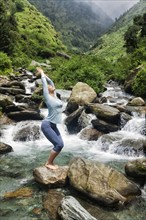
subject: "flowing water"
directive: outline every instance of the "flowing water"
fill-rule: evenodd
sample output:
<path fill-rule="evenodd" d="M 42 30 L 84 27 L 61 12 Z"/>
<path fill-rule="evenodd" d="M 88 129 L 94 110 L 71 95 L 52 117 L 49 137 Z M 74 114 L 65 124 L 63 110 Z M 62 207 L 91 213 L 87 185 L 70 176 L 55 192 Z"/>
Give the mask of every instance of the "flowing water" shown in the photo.
<path fill-rule="evenodd" d="M 0 219 L 28 219 L 41 219 L 43 220 L 48 219 L 47 215 L 42 208 L 42 197 L 45 193 L 45 191 L 40 189 L 40 187 L 34 180 L 32 174 L 34 168 L 41 166 L 46 162 L 49 152 L 52 148 L 52 146 L 41 132 L 39 140 L 31 140 L 31 133 L 28 141 L 22 142 L 13 140 L 15 134 L 19 129 L 28 125 L 38 125 L 40 128 L 41 121 L 23 121 L 14 124 L 2 126 L 2 134 L 1 141 L 12 146 L 14 151 L 6 155 L 0 156 L 0 215 Z M 137 158 L 144 157 L 143 152 L 136 153 L 130 145 L 140 143 L 145 139 L 144 133 L 145 131 L 145 120 L 144 115 L 133 113 L 132 119 L 122 127 L 119 131 L 108 134 L 101 137 L 96 141 L 89 141 L 80 139 L 80 133 L 73 135 L 68 134 L 68 132 L 64 124 L 58 126 L 63 137 L 65 145 L 60 155 L 56 159 L 56 163 L 60 165 L 66 165 L 69 163 L 70 159 L 76 156 L 81 156 L 93 160 L 101 161 L 110 165 L 116 169 L 124 173 L 124 166 L 126 162 Z M 142 190 L 142 195 L 132 204 L 127 207 L 123 210 L 119 210 L 117 211 L 101 209 L 100 211 L 106 215 L 106 218 L 100 218 L 106 220 L 110 219 L 125 220 L 146 220 L 146 190 L 145 186 Z M 120 88 L 111 85 L 107 87 L 107 90 L 102 96 L 108 97 L 112 97 L 112 101 L 108 101 L 108 105 L 113 105 L 118 102 L 125 105 L 131 97 L 123 92 Z M 4 193 L 12 191 L 25 186 L 32 186 L 34 194 L 31 198 L 3 199 Z M 64 110 L 66 105 L 66 101 L 70 94 L 70 92 L 68 91 L 57 90 L 61 95 L 64 102 Z M 97 214 L 100 208 L 94 206 L 93 211 L 94 216 L 98 218 L 99 214 Z M 47 113 L 46 109 L 41 109 L 41 113 L 45 116 Z M 35 213 L 36 209 L 41 210 L 41 214 Z M 27 83 L 25 82 L 27 86 L 27 91 L 29 94 L 30 89 Z M 30 87 L 34 86 L 30 83 Z M 64 119 L 67 116 L 63 115 Z"/>

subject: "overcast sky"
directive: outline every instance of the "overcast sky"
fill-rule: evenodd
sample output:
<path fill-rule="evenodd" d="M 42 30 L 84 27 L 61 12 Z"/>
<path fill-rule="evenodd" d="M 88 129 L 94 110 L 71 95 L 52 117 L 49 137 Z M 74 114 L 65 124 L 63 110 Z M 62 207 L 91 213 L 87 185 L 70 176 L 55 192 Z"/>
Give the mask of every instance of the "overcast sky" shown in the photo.
<path fill-rule="evenodd" d="M 104 11 L 114 19 L 119 17 L 122 14 L 128 9 L 132 7 L 132 6 L 138 2 L 140 1 L 138 0 L 130 0 L 132 1 L 126 0 L 90 0 L 92 4 L 92 2 L 93 2 L 97 4 L 103 9 L 104 9 Z"/>

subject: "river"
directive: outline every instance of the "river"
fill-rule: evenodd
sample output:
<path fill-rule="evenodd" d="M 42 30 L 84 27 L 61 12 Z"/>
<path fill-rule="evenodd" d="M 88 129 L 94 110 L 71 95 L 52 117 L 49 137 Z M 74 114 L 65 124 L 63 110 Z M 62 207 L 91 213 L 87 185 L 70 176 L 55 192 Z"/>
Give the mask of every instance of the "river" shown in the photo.
<path fill-rule="evenodd" d="M 15 133 L 21 128 L 29 124 L 34 125 L 40 125 L 42 121 L 23 121 L 14 124 L 2 126 L 2 134 L 1 141 L 12 146 L 14 151 L 6 155 L 0 156 L 0 169 L 1 173 L 0 178 L 0 219 L 12 220 L 15 219 L 31 219 L 44 220 L 48 218 L 43 210 L 39 216 L 34 213 L 35 208 L 42 208 L 42 197 L 45 193 L 45 191 L 40 189 L 39 185 L 34 180 L 32 174 L 33 169 L 44 164 L 50 151 L 52 146 L 41 132 L 40 140 L 31 140 L 23 142 L 18 142 L 13 140 Z M 132 143 L 137 140 L 144 139 L 145 119 L 144 115 L 142 114 L 133 113 L 132 119 L 121 128 L 118 132 L 113 132 L 107 135 L 107 139 L 101 137 L 96 141 L 88 141 L 80 138 L 80 133 L 73 135 L 69 134 L 64 123 L 58 126 L 63 137 L 65 145 L 60 155 L 57 157 L 56 162 L 59 165 L 66 165 L 69 163 L 70 159 L 76 156 L 81 156 L 92 160 L 96 160 L 110 165 L 114 168 L 124 173 L 124 166 L 127 161 L 145 156 L 141 153 L 137 154 L 126 145 L 126 140 L 130 138 Z M 112 219 L 112 215 L 116 220 L 146 220 L 146 186 L 142 190 L 142 195 L 132 204 L 122 210 L 106 210 L 97 206 L 96 210 L 95 205 L 92 211 L 95 217 L 98 217 L 97 209 L 101 209 L 101 212 L 105 213 L 107 217 L 104 220 Z M 109 106 L 118 103 L 126 104 L 131 96 L 123 92 L 120 87 L 112 86 L 110 85 L 102 95 L 105 97 L 112 97 L 112 101 L 108 101 Z M 3 199 L 3 195 L 7 192 L 13 191 L 24 186 L 31 186 L 34 191 L 34 196 L 31 198 Z M 66 101 L 70 94 L 70 91 L 58 90 L 64 102 L 64 110 L 66 105 Z M 41 109 L 41 113 L 45 116 L 47 113 L 47 109 Z M 29 85 L 25 82 L 27 86 L 27 91 L 29 94 Z M 64 120 L 66 116 L 63 113 Z M 90 115 L 91 119 L 94 116 Z"/>

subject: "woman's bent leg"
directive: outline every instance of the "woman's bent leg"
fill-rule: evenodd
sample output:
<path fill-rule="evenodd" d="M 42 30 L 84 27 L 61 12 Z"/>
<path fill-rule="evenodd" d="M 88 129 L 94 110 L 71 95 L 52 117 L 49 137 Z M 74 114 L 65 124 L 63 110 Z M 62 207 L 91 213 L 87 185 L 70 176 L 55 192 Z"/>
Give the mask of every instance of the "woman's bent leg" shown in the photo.
<path fill-rule="evenodd" d="M 45 166 L 50 169 L 55 169 L 59 168 L 57 166 L 53 164 L 54 160 L 56 157 L 60 152 L 64 144 L 63 145 L 63 141 L 59 131 L 56 125 L 47 121 L 43 121 L 41 127 L 43 132 L 46 137 L 54 146 L 53 150 L 52 150 L 48 159 L 48 161 Z"/>

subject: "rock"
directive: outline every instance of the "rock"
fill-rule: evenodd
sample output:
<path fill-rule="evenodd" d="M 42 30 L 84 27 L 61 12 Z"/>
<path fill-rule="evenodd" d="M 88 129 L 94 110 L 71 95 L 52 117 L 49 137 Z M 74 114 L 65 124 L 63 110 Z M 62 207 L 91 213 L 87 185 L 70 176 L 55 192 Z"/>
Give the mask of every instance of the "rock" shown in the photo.
<path fill-rule="evenodd" d="M 72 59 L 70 58 L 72 57 L 67 54 L 61 52 L 57 52 L 56 55 L 63 57 L 66 59 L 69 59 L 67 60 Z"/>
<path fill-rule="evenodd" d="M 102 120 L 94 119 L 96 120 L 92 120 L 91 122 L 94 128 L 101 132 L 106 133 L 118 131 L 119 127 L 116 125 L 109 123 L 106 122 Z"/>
<path fill-rule="evenodd" d="M 11 112 L 7 114 L 8 117 L 13 120 L 17 121 L 17 122 L 25 120 L 42 120 L 43 118 L 42 114 L 41 116 L 39 112 L 31 110 L 22 110 L 24 111 Z"/>
<path fill-rule="evenodd" d="M 7 114 L 11 112 L 13 112 L 22 111 L 26 108 L 22 105 L 23 106 L 19 105 L 11 104 L 13 105 L 9 105 L 5 107 L 5 113 Z"/>
<path fill-rule="evenodd" d="M 142 159 L 132 160 L 134 161 L 129 161 L 125 166 L 125 171 L 127 176 L 131 177 L 136 180 L 138 181 L 139 180 L 143 180 L 144 183 L 146 180 L 146 158 L 140 158 Z"/>
<path fill-rule="evenodd" d="M 0 87 L 0 93 L 5 94 L 17 95 L 18 94 L 25 94 L 25 90 L 17 88 L 10 88 L 4 87 Z"/>
<path fill-rule="evenodd" d="M 104 165 L 104 164 L 99 162 L 95 162 L 82 158 L 73 158 L 75 159 L 71 161 L 68 173 L 69 181 L 72 186 L 77 190 L 89 197 L 89 198 L 102 204 L 102 205 L 116 207 L 122 206 L 128 202 L 129 202 L 129 199 L 134 198 L 138 195 L 142 194 L 141 193 L 140 189 L 138 188 L 136 184 L 129 180 L 121 173 L 108 166 Z"/>
<path fill-rule="evenodd" d="M 10 124 L 14 122 L 14 121 L 7 117 L 7 116 L 3 114 L 0 118 L 0 127 L 1 125 Z"/>
<path fill-rule="evenodd" d="M 28 187 L 23 187 L 25 188 L 21 188 L 15 191 L 11 192 L 7 192 L 4 194 L 4 198 L 6 199 L 15 198 L 21 198 L 28 197 L 32 197 L 33 193 L 32 189 Z"/>
<path fill-rule="evenodd" d="M 69 103 L 71 101 L 75 102 L 79 105 L 83 106 L 88 103 L 93 102 L 97 95 L 95 91 L 87 84 L 86 83 L 78 82 L 73 88 L 69 99 Z"/>
<path fill-rule="evenodd" d="M 81 107 L 75 111 L 68 116 L 66 118 L 64 121 L 65 125 L 67 126 L 68 132 L 72 134 L 75 133 L 77 133 L 83 128 L 79 125 L 78 120 L 84 109 L 84 107 Z"/>
<path fill-rule="evenodd" d="M 32 122 L 28 122 L 24 124 L 21 124 L 21 126 L 18 130 L 17 128 L 17 133 L 14 133 L 14 135 L 13 140 L 16 141 L 24 141 L 37 140 L 39 139 L 41 134 L 40 131 L 40 126 L 38 125 L 34 125 L 36 124 Z"/>
<path fill-rule="evenodd" d="M 0 106 L 2 107 L 3 111 L 4 111 L 7 106 L 12 105 L 13 105 L 13 101 L 12 100 L 9 96 L 0 94 Z"/>
<path fill-rule="evenodd" d="M 68 166 L 59 166 L 59 168 L 55 170 L 53 170 L 49 169 L 44 166 L 43 167 L 39 167 L 34 169 L 33 174 L 34 177 L 37 182 L 41 183 L 50 187 L 53 187 L 62 186 L 66 185 L 67 181 L 67 178 Z"/>
<path fill-rule="evenodd" d="M 120 155 L 133 156 L 139 156 L 143 154 L 144 154 L 144 145 L 145 143 L 143 138 L 141 135 L 139 138 L 135 137 L 129 137 L 131 136 L 125 138 L 125 134 L 121 132 L 112 132 L 114 133 L 110 133 L 102 135 L 100 142 L 104 144 L 101 144 L 101 150 L 107 151 L 110 150 L 111 144 L 112 146 L 112 153 L 115 153 Z"/>
<path fill-rule="evenodd" d="M 7 83 L 0 85 L 3 87 L 7 87 L 16 88 L 20 89 L 25 90 L 25 88 L 24 84 L 16 80 L 12 81 L 10 81 Z"/>
<path fill-rule="evenodd" d="M 90 113 L 95 114 L 97 118 L 113 124 L 119 125 L 120 123 L 120 111 L 117 109 L 116 108 L 101 104 L 95 103 L 91 103 L 86 105 L 86 113 Z"/>
<path fill-rule="evenodd" d="M 72 219 L 77 220 L 97 220 L 97 219 L 90 215 L 91 214 L 87 212 L 74 197 L 70 196 L 67 196 L 63 198 L 60 205 L 58 209 L 58 213 L 62 220 L 74 220 Z"/>
<path fill-rule="evenodd" d="M 137 106 L 144 106 L 145 105 L 145 101 L 140 97 L 135 97 L 137 98 L 134 98 L 130 101 L 126 104 L 128 105 Z"/>
<path fill-rule="evenodd" d="M 81 139 L 91 141 L 98 140 L 99 137 L 103 135 L 104 134 L 96 129 L 92 128 L 84 128 L 80 133 L 80 137 Z"/>
<path fill-rule="evenodd" d="M 78 109 L 79 108 L 79 104 L 72 100 L 68 101 L 65 111 L 66 114 L 68 115 L 72 113 Z"/>
<path fill-rule="evenodd" d="M 13 151 L 13 148 L 9 145 L 2 142 L 0 142 L 0 154 L 5 154 Z"/>
<path fill-rule="evenodd" d="M 51 220 L 56 220 L 58 219 L 58 215 L 57 211 L 59 206 L 61 202 L 61 201 L 65 195 L 61 192 L 56 189 L 49 189 L 49 191 L 48 191 L 46 196 L 43 199 L 43 205 L 44 209 L 48 211 L 48 215 L 51 216 Z"/>

